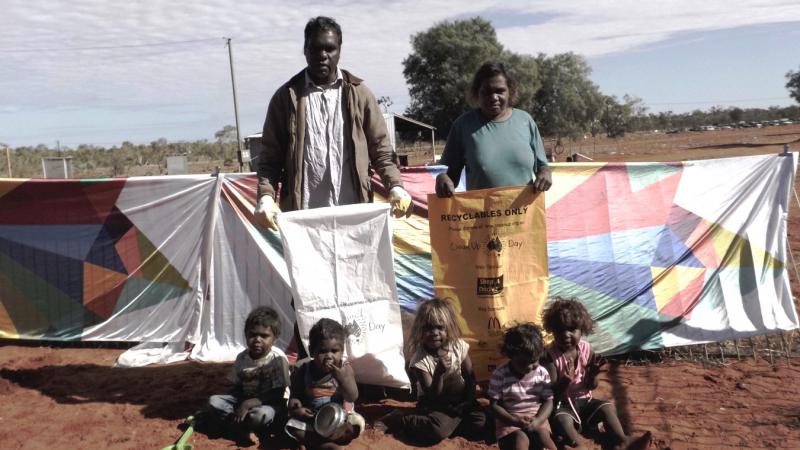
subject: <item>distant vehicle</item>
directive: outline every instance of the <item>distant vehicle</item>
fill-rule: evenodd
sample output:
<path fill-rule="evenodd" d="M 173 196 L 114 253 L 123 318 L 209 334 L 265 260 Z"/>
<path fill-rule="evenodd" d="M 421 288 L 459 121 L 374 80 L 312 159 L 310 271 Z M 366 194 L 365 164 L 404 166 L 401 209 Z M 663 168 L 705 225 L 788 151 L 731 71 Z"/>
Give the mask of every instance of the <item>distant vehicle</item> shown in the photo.
<path fill-rule="evenodd" d="M 674 128 L 666 131 L 666 134 L 672 134 L 679 133 L 681 130 Z"/>

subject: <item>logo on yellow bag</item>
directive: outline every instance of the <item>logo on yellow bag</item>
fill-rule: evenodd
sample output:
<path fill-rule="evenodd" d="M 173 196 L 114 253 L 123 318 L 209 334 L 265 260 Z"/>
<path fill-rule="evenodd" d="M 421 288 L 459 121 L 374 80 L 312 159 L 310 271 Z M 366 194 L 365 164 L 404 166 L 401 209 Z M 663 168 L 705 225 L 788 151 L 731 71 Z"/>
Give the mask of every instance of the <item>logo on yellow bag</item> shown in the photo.
<path fill-rule="evenodd" d="M 503 274 L 498 277 L 477 277 L 477 296 L 493 296 L 502 293 L 503 289 Z"/>
<path fill-rule="evenodd" d="M 489 251 L 494 251 L 498 254 L 502 253 L 503 246 L 501 241 L 498 236 L 495 236 L 487 242 L 486 246 Z"/>

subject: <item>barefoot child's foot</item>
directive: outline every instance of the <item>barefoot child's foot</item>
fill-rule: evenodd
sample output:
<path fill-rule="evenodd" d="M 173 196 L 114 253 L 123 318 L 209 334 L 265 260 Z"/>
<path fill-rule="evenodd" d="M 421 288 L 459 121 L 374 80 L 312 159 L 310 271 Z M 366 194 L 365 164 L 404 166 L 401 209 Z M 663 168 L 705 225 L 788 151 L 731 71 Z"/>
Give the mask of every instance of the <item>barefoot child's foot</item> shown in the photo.
<path fill-rule="evenodd" d="M 392 428 L 396 429 L 397 421 L 402 417 L 402 411 L 394 410 L 387 414 L 376 420 L 373 424 L 374 429 L 381 432 L 386 433 Z"/>
<path fill-rule="evenodd" d="M 379 431 L 383 433 L 387 433 L 388 427 L 382 420 L 378 419 L 373 424 L 373 429 L 377 431 Z"/>
<path fill-rule="evenodd" d="M 257 437 L 255 433 L 247 431 L 245 432 L 240 432 L 235 436 L 234 440 L 237 446 L 244 447 L 250 447 L 256 444 Z"/>
<path fill-rule="evenodd" d="M 618 448 L 621 450 L 644 450 L 650 447 L 652 436 L 651 432 L 647 431 L 640 436 L 629 436 Z"/>

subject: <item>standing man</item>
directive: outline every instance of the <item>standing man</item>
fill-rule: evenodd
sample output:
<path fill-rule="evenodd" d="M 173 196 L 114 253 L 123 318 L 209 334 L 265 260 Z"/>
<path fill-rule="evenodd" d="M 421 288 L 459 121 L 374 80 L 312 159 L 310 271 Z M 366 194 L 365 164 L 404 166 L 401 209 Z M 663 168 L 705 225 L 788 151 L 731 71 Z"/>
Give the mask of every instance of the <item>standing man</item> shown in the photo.
<path fill-rule="evenodd" d="M 361 80 L 347 71 L 338 68 L 343 33 L 337 22 L 331 18 L 320 16 L 310 20 L 305 27 L 304 55 L 308 66 L 277 90 L 270 101 L 263 129 L 262 142 L 265 148 L 259 157 L 256 223 L 277 230 L 276 215 L 283 211 L 369 202 L 370 198 L 370 167 L 378 173 L 388 191 L 394 217 L 409 216 L 412 210 L 411 197 L 402 186 L 399 169 L 392 160 L 392 148 L 383 116 L 373 94 Z M 280 207 L 274 202 L 280 184 Z"/>

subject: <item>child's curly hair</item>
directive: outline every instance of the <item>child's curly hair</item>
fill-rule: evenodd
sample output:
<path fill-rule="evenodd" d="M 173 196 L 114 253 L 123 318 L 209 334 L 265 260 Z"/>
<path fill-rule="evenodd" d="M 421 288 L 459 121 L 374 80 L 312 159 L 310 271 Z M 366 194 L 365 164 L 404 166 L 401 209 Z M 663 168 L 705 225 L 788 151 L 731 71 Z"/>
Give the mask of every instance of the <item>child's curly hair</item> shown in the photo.
<path fill-rule="evenodd" d="M 273 308 L 266 306 L 259 306 L 252 310 L 246 318 L 244 329 L 246 335 L 253 327 L 258 325 L 270 328 L 276 338 L 280 336 L 281 332 L 281 321 L 279 315 Z"/>
<path fill-rule="evenodd" d="M 346 339 L 348 334 L 347 329 L 338 322 L 332 319 L 322 318 L 313 325 L 309 332 L 309 351 L 312 356 L 316 355 L 323 340 L 330 339 L 337 339 L 344 345 Z"/>
<path fill-rule="evenodd" d="M 519 355 L 529 356 L 532 360 L 539 360 L 544 352 L 544 344 L 541 329 L 538 325 L 529 322 L 525 323 L 517 324 L 505 331 L 501 348 L 501 353 L 505 356 L 509 358 Z"/>
<path fill-rule="evenodd" d="M 580 329 L 583 335 L 590 335 L 594 329 L 594 321 L 585 307 L 581 302 L 574 298 L 567 299 L 559 297 L 554 297 L 547 305 L 543 313 L 542 320 L 544 329 L 551 333 L 555 333 L 560 331 L 574 329 Z"/>
<path fill-rule="evenodd" d="M 434 299 L 424 300 L 419 304 L 412 327 L 408 344 L 408 355 L 414 355 L 422 346 L 422 342 L 425 327 L 430 324 L 440 324 L 444 326 L 446 333 L 445 339 L 442 343 L 443 348 L 448 348 L 461 337 L 461 331 L 457 322 L 456 314 L 449 300 L 445 299 L 433 298 Z"/>

